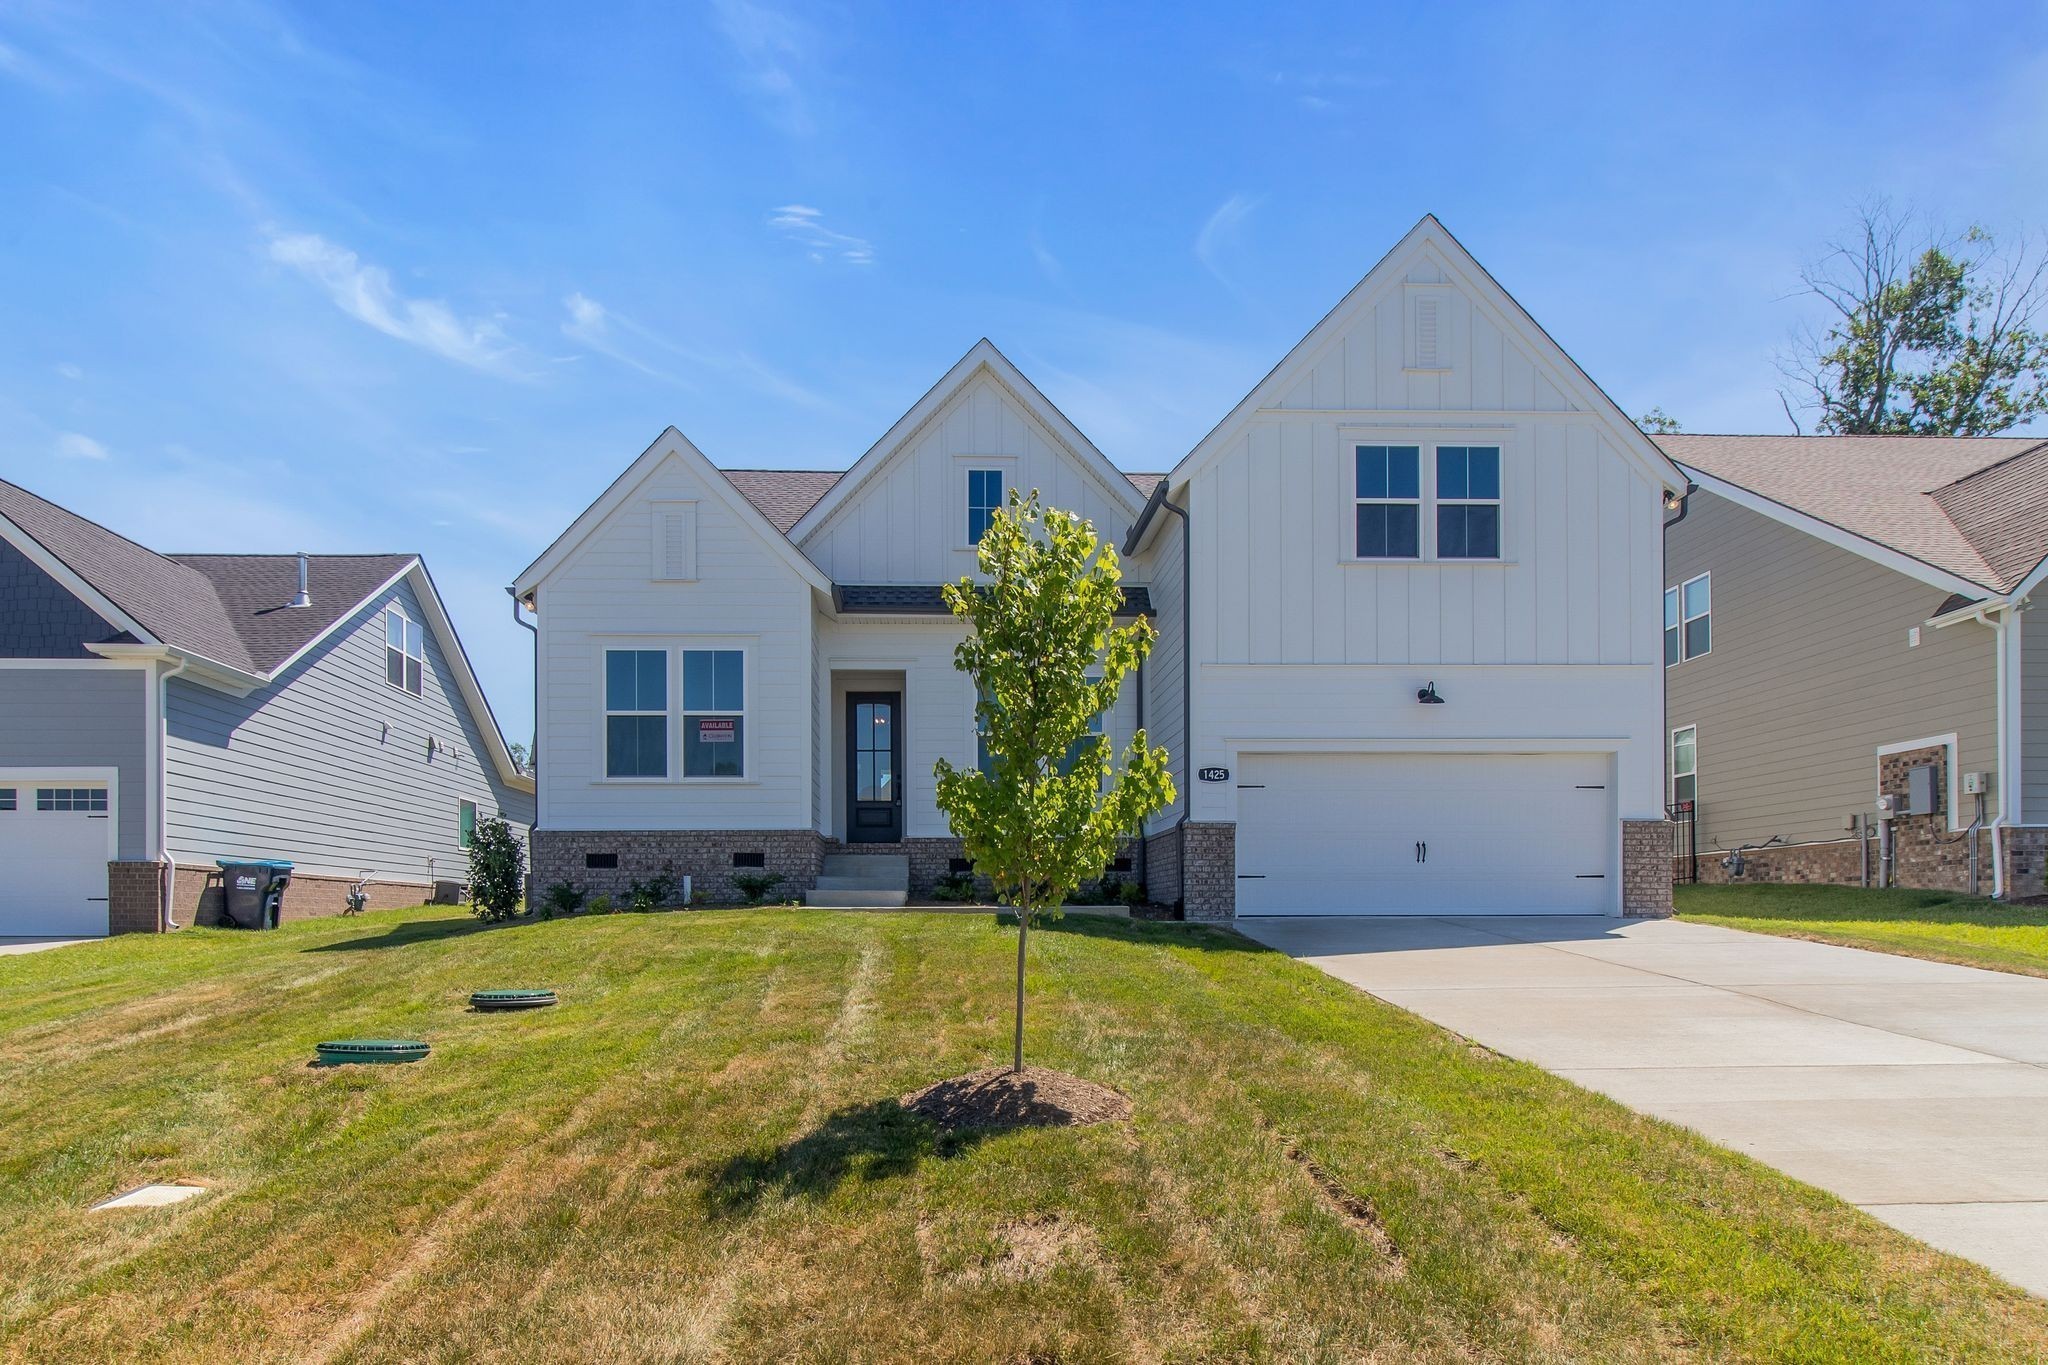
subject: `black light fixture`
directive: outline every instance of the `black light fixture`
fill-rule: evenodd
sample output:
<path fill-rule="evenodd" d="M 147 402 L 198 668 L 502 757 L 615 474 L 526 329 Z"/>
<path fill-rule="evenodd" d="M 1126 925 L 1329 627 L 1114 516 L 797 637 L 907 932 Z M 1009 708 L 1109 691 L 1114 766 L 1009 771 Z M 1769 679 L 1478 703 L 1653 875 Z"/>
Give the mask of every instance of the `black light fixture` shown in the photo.
<path fill-rule="evenodd" d="M 1417 690 L 1417 701 L 1422 704 L 1431 704 L 1440 705 L 1445 703 L 1445 699 L 1437 693 L 1432 679 L 1425 687 Z"/>

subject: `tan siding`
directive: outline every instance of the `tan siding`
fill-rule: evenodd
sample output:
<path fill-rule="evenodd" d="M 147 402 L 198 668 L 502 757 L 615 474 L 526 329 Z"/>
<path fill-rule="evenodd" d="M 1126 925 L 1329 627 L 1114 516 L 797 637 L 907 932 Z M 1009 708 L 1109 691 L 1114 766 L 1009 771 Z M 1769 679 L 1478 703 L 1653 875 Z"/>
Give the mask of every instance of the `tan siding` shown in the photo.
<path fill-rule="evenodd" d="M 2023 803 L 2024 819 L 2030 824 L 2048 824 L 2048 611 L 2030 609 L 2021 614 L 2022 627 L 2021 710 Z M 2048 600 L 2048 594 L 2039 594 L 2035 601 Z"/>
<path fill-rule="evenodd" d="M 1667 535 L 1665 583 L 1674 586 L 1705 571 L 1713 573 L 1711 653 L 1666 670 L 1667 725 L 1698 727 L 1699 833 L 1703 850 L 1781 836 L 1791 843 L 1843 838 L 1848 815 L 1872 809 L 1878 746 L 1955 732 L 1961 769 L 1991 771 L 1996 767 L 1995 663 L 1992 631 L 1971 622 L 1937 631 L 1924 626 L 1946 593 L 1704 492 L 1693 495 L 1689 517 Z M 1921 644 L 1909 648 L 1908 631 L 1921 626 Z"/>

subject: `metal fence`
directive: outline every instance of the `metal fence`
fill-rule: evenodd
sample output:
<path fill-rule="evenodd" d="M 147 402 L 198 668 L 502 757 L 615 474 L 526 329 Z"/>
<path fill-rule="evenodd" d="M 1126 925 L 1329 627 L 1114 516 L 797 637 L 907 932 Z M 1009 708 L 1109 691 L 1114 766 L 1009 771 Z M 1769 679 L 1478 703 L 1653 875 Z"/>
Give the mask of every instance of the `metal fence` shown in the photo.
<path fill-rule="evenodd" d="M 1674 884 L 1691 884 L 1699 881 L 1699 871 L 1694 801 L 1683 801 L 1666 807 L 1667 819 L 1672 827 L 1672 875 Z"/>

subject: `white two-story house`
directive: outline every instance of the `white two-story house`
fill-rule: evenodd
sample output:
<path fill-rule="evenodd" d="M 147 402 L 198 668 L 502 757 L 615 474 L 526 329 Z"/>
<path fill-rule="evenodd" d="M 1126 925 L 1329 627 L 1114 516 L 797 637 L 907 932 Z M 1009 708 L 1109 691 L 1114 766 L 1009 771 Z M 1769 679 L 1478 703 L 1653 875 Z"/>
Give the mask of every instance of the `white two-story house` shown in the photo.
<path fill-rule="evenodd" d="M 951 657 L 962 630 L 943 609 L 939 586 L 974 571 L 973 546 L 988 515 L 1014 489 L 1082 514 L 1125 553 L 1126 611 L 1151 616 L 1159 641 L 1104 726 L 1119 748 L 1139 727 L 1171 753 L 1181 800 L 1149 822 L 1117 869 L 1193 917 L 1339 913 L 1659 913 L 1669 908 L 1670 846 L 1662 802 L 1662 521 L 1685 478 L 1433 218 L 1425 218 L 1166 476 L 1122 473 L 988 341 L 977 345 L 845 472 L 720 469 L 676 430 L 665 431 L 513 585 L 536 614 L 540 775 L 535 877 L 613 893 L 662 871 L 689 875 L 702 899 L 730 896 L 735 870 L 780 874 L 784 893 L 810 889 L 829 855 L 900 854 L 913 896 L 965 863 L 934 797 L 933 762 L 977 760 L 973 686 Z"/>

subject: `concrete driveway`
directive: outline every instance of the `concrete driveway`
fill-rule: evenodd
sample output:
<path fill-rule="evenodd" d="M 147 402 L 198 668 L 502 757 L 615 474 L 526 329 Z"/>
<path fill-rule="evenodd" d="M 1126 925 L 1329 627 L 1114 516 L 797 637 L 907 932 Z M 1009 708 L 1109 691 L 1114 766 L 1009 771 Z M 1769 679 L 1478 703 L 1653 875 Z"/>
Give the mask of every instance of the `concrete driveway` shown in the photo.
<path fill-rule="evenodd" d="M 0 936 L 0 955 L 24 954 L 52 948 L 61 947 L 88 940 L 65 938 Z"/>
<path fill-rule="evenodd" d="M 1239 931 L 1450 1030 L 1675 1123 L 1829 1191 L 1915 1237 L 1982 1264 L 2033 1293 L 2048 1296 L 2048 981 L 1682 922 L 1534 917 L 1430 919 L 1307 918 L 1239 921 Z"/>

